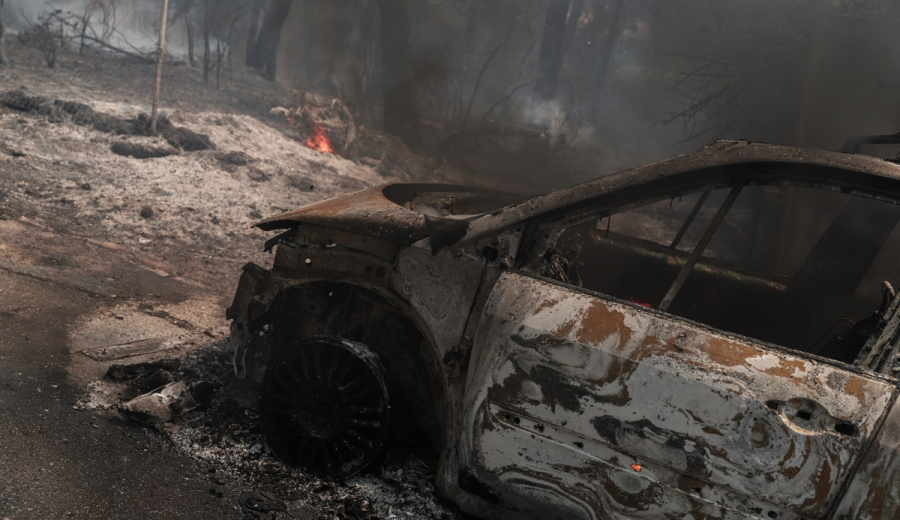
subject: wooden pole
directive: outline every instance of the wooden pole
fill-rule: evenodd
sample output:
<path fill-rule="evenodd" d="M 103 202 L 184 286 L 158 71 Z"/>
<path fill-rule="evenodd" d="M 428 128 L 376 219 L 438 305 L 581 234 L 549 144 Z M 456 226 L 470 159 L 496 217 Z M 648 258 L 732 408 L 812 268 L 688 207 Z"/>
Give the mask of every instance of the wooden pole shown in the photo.
<path fill-rule="evenodd" d="M 156 134 L 161 87 L 161 79 L 164 55 L 166 32 L 167 16 L 168 0 L 163 0 L 158 49 L 155 91 L 153 102 L 151 118 L 151 134 Z"/>

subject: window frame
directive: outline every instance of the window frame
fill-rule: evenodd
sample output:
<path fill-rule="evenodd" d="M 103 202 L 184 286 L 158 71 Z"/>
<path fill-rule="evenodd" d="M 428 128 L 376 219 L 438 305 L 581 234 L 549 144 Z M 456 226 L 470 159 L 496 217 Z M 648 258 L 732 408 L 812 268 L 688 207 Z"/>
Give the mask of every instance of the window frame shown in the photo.
<path fill-rule="evenodd" d="M 645 183 L 648 185 L 629 185 L 589 199 L 566 211 L 552 212 L 529 222 L 524 236 L 531 236 L 533 241 L 518 269 L 530 276 L 596 297 L 622 303 L 676 322 L 683 322 L 728 336 L 737 337 L 754 344 L 840 366 L 870 373 L 871 371 L 859 365 L 859 357 L 852 364 L 733 332 L 654 308 L 648 308 L 634 302 L 541 275 L 548 253 L 553 250 L 562 233 L 572 227 L 661 201 L 718 189 L 730 189 L 740 182 L 742 187 L 769 186 L 802 187 L 847 194 L 900 206 L 900 188 L 893 179 L 877 179 L 893 183 L 894 189 L 888 192 L 862 186 L 857 183 L 840 183 L 816 178 L 816 166 L 800 168 L 801 175 L 796 174 L 797 165 L 756 164 L 746 165 L 732 172 L 727 168 L 716 168 L 705 182 L 686 182 L 675 187 L 667 183 Z M 876 329 L 867 339 L 863 351 L 879 337 L 881 329 Z M 740 272 L 739 268 L 726 263 L 724 267 Z M 848 174 L 865 175 L 859 172 L 847 171 Z M 701 258 L 692 270 L 703 263 Z M 633 240 L 643 240 L 628 236 Z M 899 294 L 895 302 L 900 300 Z"/>

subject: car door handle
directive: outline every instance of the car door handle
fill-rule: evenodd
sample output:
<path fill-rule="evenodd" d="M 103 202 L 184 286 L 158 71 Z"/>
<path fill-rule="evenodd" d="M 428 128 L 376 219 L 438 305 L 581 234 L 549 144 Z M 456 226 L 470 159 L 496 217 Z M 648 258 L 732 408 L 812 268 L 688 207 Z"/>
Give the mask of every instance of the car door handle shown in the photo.
<path fill-rule="evenodd" d="M 814 432 L 832 432 L 843 436 L 852 437 L 858 434 L 858 427 L 851 422 L 834 417 L 818 402 L 802 398 L 795 398 L 787 401 L 773 400 L 767 400 L 765 404 L 767 408 L 779 414 L 782 419 L 803 430 Z"/>

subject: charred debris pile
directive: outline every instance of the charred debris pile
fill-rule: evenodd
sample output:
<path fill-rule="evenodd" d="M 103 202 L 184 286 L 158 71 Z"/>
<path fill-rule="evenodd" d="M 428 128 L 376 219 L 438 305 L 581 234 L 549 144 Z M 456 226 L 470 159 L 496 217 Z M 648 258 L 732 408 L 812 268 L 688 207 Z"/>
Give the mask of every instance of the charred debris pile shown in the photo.
<path fill-rule="evenodd" d="M 44 115 L 51 123 L 62 123 L 68 121 L 81 126 L 89 126 L 98 131 L 123 136 L 161 136 L 169 146 L 159 146 L 122 140 L 111 145 L 112 151 L 119 155 L 143 159 L 163 157 L 180 153 L 201 151 L 215 148 L 209 137 L 175 125 L 165 117 L 159 118 L 155 135 L 151 130 L 150 117 L 142 113 L 133 118 L 127 119 L 96 111 L 89 105 L 72 101 L 53 100 L 40 96 L 30 96 L 22 90 L 12 90 L 0 93 L 0 103 L 9 108 L 17 111 Z"/>
<path fill-rule="evenodd" d="M 331 153 L 373 168 L 382 175 L 403 180 L 423 180 L 470 184 L 483 187 L 508 189 L 524 184 L 534 191 L 543 191 L 552 187 L 542 185 L 538 179 L 550 182 L 546 175 L 547 168 L 552 166 L 554 156 L 564 144 L 565 136 L 554 135 L 540 128 L 495 122 L 490 122 L 454 131 L 412 151 L 399 137 L 382 131 L 373 130 L 358 123 L 344 100 L 311 92 L 303 92 L 300 97 L 300 103 L 293 108 L 276 107 L 269 113 L 282 117 L 296 134 L 299 141 L 312 149 L 325 153 Z M 563 184 L 567 176 L 560 174 Z"/>
<path fill-rule="evenodd" d="M 230 376 L 231 365 L 220 359 L 227 344 L 218 342 L 187 357 L 166 359 L 152 362 L 111 366 L 103 379 L 123 386 L 119 412 L 134 421 L 171 438 L 174 443 L 208 468 L 210 494 L 222 498 L 225 485 L 236 483 L 247 489 L 238 497 L 243 518 L 283 518 L 279 514 L 291 513 L 294 517 L 356 519 L 407 518 L 461 518 L 455 508 L 446 504 L 435 493 L 435 460 L 425 446 L 409 442 L 399 443 L 383 457 L 376 470 L 341 481 L 320 478 L 286 466 L 276 460 L 265 445 L 255 409 L 242 401 L 246 396 Z"/>

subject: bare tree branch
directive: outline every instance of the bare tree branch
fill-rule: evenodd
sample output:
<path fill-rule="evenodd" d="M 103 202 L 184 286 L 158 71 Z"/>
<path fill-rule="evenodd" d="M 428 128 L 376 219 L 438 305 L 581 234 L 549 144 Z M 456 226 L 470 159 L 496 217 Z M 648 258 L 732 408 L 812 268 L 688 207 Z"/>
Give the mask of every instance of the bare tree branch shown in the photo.
<path fill-rule="evenodd" d="M 482 81 L 485 72 L 488 68 L 491 62 L 504 45 L 502 42 L 491 52 L 481 68 L 479 72 L 468 103 L 467 107 L 459 127 L 465 127 L 468 121 L 471 111 L 473 105 Z"/>
<path fill-rule="evenodd" d="M 490 114 L 496 109 L 510 99 L 517 93 L 535 82 L 536 78 L 532 78 L 527 81 L 518 85 L 509 91 L 504 96 L 485 111 L 480 120 L 482 123 L 487 121 Z"/>

